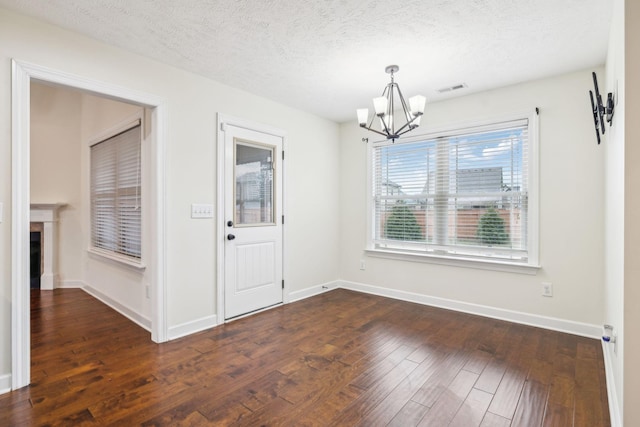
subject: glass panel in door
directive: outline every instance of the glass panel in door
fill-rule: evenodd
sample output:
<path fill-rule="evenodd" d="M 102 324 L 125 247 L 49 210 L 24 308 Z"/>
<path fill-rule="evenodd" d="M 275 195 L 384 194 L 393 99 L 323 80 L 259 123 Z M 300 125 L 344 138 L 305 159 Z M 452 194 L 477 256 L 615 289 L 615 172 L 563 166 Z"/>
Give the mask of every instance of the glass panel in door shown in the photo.
<path fill-rule="evenodd" d="M 234 176 L 235 186 L 234 226 L 249 226 L 274 225 L 274 200 L 273 163 L 275 147 L 267 146 L 242 140 L 235 140 L 234 148 L 235 160 Z"/>

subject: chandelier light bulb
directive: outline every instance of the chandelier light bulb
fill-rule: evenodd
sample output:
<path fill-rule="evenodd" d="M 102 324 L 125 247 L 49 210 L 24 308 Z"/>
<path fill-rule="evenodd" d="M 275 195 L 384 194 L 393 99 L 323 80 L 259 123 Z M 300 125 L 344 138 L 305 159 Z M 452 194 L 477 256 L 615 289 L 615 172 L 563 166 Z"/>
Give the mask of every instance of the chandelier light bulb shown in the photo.
<path fill-rule="evenodd" d="M 361 126 L 366 125 L 368 118 L 369 112 L 368 108 L 363 108 L 365 109 L 357 109 L 357 112 L 358 122 Z"/>
<path fill-rule="evenodd" d="M 384 116 L 387 112 L 388 104 L 388 100 L 386 97 L 382 96 L 381 97 L 377 97 L 373 99 L 373 101 L 375 113 L 378 117 L 380 117 Z"/>
<path fill-rule="evenodd" d="M 409 99 L 410 110 L 413 117 L 423 115 L 426 104 L 426 98 L 421 95 L 415 95 Z"/>

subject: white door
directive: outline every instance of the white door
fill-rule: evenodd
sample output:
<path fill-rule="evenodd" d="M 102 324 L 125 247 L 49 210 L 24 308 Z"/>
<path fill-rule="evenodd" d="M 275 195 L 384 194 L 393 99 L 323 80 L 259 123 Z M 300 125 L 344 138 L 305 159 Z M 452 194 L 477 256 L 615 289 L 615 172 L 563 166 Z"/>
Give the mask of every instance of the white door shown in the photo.
<path fill-rule="evenodd" d="M 225 259 L 224 290 L 225 318 L 228 319 L 283 302 L 282 258 L 282 138 L 277 136 L 230 125 L 224 127 L 225 143 Z"/>

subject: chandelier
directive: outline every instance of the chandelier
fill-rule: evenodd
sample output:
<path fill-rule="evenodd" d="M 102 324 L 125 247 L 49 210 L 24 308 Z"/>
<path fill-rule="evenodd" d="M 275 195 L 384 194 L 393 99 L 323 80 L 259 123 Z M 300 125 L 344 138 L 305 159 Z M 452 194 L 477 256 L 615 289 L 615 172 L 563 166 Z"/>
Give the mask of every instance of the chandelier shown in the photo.
<path fill-rule="evenodd" d="M 366 108 L 357 110 L 358 121 L 360 126 L 368 130 L 381 135 L 393 142 L 402 135 L 418 127 L 425 108 L 426 98 L 421 95 L 417 95 L 410 98 L 408 106 L 403 96 L 397 83 L 394 82 L 394 73 L 398 72 L 399 68 L 397 65 L 390 65 L 385 68 L 385 72 L 390 74 L 391 81 L 386 86 L 381 96 L 373 99 L 374 107 L 374 114 L 369 121 L 369 110 Z M 394 116 L 396 112 L 395 96 L 396 92 L 402 108 L 402 114 L 406 121 L 401 127 L 397 128 L 397 124 Z M 376 116 L 379 118 L 380 126 L 380 130 L 374 129 L 373 126 Z"/>

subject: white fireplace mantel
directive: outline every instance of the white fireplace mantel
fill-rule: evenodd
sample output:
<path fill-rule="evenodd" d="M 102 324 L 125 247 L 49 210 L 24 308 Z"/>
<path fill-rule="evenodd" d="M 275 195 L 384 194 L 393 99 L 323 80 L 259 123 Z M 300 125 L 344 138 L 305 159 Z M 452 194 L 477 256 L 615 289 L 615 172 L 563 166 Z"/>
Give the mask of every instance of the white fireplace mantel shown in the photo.
<path fill-rule="evenodd" d="M 59 281 L 59 275 L 57 271 L 57 231 L 58 213 L 60 209 L 67 205 L 62 203 L 55 203 L 51 204 L 30 204 L 30 223 L 43 223 L 42 248 L 43 270 L 41 278 L 40 290 L 52 290 L 56 288 Z"/>

